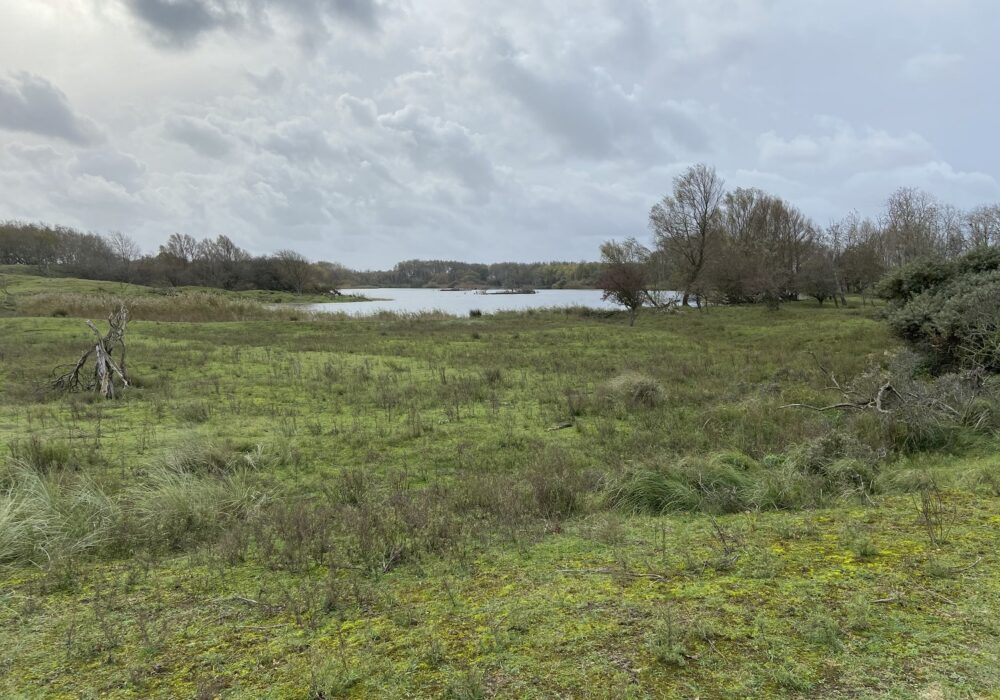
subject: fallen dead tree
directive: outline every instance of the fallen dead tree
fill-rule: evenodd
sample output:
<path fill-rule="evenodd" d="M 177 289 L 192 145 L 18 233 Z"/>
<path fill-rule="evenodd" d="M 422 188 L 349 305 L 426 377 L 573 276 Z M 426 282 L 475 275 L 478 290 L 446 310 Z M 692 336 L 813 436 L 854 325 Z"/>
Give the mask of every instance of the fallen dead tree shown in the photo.
<path fill-rule="evenodd" d="M 126 364 L 126 353 L 125 336 L 129 315 L 128 308 L 123 304 L 119 304 L 117 309 L 108 316 L 109 331 L 103 336 L 94 323 L 88 320 L 87 324 L 95 336 L 96 341 L 77 361 L 70 369 L 53 380 L 52 385 L 53 389 L 64 392 L 87 391 L 95 391 L 105 398 L 112 399 L 130 385 Z M 93 373 L 88 377 L 86 369 L 90 358 L 94 358 Z M 116 362 L 115 352 L 119 354 Z"/>
<path fill-rule="evenodd" d="M 825 367 L 814 354 L 810 353 L 822 372 L 827 375 L 832 385 L 826 388 L 836 390 L 841 393 L 844 401 L 824 406 L 799 403 L 786 404 L 779 408 L 803 408 L 822 412 L 832 410 L 852 409 L 857 410 L 873 409 L 885 415 L 891 411 L 885 406 L 887 398 L 894 397 L 903 401 L 903 397 L 890 381 L 880 381 L 877 386 L 868 391 L 859 391 L 856 387 L 850 386 L 846 387 L 839 382 L 834 373 Z"/>
<path fill-rule="evenodd" d="M 793 403 L 783 405 L 779 408 L 796 408 L 822 412 L 831 411 L 871 411 L 907 424 L 938 425 L 953 423 L 969 426 L 976 430 L 991 426 L 998 427 L 1000 416 L 1000 385 L 981 368 L 931 377 L 923 376 L 917 371 L 922 365 L 920 356 L 904 351 L 895 356 L 887 369 L 873 366 L 850 382 L 843 383 L 813 355 L 820 369 L 831 382 L 826 388 L 840 393 L 842 400 L 828 405 Z"/>

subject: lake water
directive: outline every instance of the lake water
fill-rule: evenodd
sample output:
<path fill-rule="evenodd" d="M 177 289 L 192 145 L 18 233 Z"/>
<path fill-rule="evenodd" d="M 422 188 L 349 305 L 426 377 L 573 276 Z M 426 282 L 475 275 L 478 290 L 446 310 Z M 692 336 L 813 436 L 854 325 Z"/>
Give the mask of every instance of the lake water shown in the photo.
<path fill-rule="evenodd" d="M 346 294 L 359 294 L 380 300 L 364 302 L 313 304 L 304 307 L 311 311 L 342 313 L 357 316 L 371 315 L 384 311 L 411 313 L 438 311 L 459 316 L 468 316 L 469 310 L 478 309 L 484 313 L 570 306 L 582 306 L 601 309 L 622 308 L 602 300 L 600 290 L 539 290 L 534 294 L 484 294 L 473 291 L 442 291 L 435 289 L 394 288 L 340 290 Z"/>

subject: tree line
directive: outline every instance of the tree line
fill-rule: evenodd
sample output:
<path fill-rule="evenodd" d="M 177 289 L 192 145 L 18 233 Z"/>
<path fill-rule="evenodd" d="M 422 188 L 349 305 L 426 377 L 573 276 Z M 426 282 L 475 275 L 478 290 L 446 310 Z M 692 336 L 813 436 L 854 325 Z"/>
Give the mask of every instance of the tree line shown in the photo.
<path fill-rule="evenodd" d="M 155 254 L 144 254 L 132 238 L 120 232 L 104 235 L 81 232 L 68 228 L 18 222 L 0 223 L 0 264 L 33 266 L 42 274 L 68 275 L 89 279 L 120 281 L 159 287 L 202 286 L 233 290 L 260 289 L 307 293 L 325 292 L 351 286 L 396 287 L 496 287 L 511 289 L 532 288 L 595 287 L 602 265 L 597 262 L 555 262 L 482 264 L 439 260 L 407 260 L 385 271 L 357 271 L 329 261 L 312 262 L 293 250 L 283 250 L 268 255 L 254 256 L 223 235 L 199 240 L 187 234 L 172 234 Z"/>
<path fill-rule="evenodd" d="M 844 301 L 847 294 L 869 295 L 878 281 L 888 272 L 922 259 L 952 259 L 968 250 L 1000 244 L 1000 203 L 962 211 L 916 188 L 900 188 L 890 196 L 881 215 L 873 218 L 853 214 L 822 228 L 786 200 L 756 188 L 728 189 L 713 167 L 698 163 L 674 178 L 672 191 L 653 206 L 648 217 L 653 243 L 647 247 L 634 238 L 604 243 L 600 252 L 604 269 L 599 284 L 606 296 L 634 311 L 642 305 L 659 303 L 653 289 L 678 290 L 681 304 L 762 302 L 773 305 L 805 295 L 820 301 Z"/>

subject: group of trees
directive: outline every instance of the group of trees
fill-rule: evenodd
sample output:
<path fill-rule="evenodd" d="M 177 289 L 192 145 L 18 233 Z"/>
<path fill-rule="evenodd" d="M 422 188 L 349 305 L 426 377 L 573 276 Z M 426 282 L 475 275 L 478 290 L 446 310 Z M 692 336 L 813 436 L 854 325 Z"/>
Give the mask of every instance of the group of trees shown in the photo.
<path fill-rule="evenodd" d="M 43 274 L 61 274 L 90 279 L 110 280 L 158 286 L 204 286 L 228 289 L 265 289 L 290 291 L 300 293 L 334 289 L 347 280 L 347 270 L 334 263 L 312 263 L 296 252 L 287 250 L 264 256 L 253 256 L 225 236 L 198 240 L 188 235 L 172 234 L 154 255 L 143 255 L 135 241 L 123 233 L 115 233 L 105 236 L 80 232 L 66 228 L 14 222 L 0 223 L 0 264 L 31 265 Z"/>
<path fill-rule="evenodd" d="M 887 272 L 917 260 L 931 258 L 947 260 L 974 248 L 1000 244 L 1000 205 L 984 206 L 968 212 L 940 203 L 927 193 L 907 187 L 892 193 L 880 218 L 872 219 L 853 214 L 822 229 L 788 201 L 755 188 L 728 190 L 713 168 L 699 163 L 674 178 L 672 192 L 651 208 L 648 222 L 654 238 L 652 248 L 631 239 L 602 246 L 603 273 L 600 284 L 609 298 L 629 297 L 632 303 L 656 303 L 647 289 L 674 289 L 680 291 L 682 304 L 763 302 L 774 305 L 807 294 L 822 303 L 828 299 L 843 300 L 848 293 L 868 294 Z M 630 292 L 621 289 L 622 279 L 635 286 Z"/>
<path fill-rule="evenodd" d="M 0 264 L 20 264 L 33 266 L 44 274 L 60 274 L 92 279 L 115 280 L 155 286 L 208 286 L 234 290 L 254 288 L 297 292 L 322 292 L 347 286 L 404 287 L 467 287 L 534 288 L 595 287 L 602 265 L 597 262 L 498 263 L 484 264 L 434 260 L 411 260 L 402 262 L 385 271 L 355 271 L 333 262 L 311 262 L 295 251 L 283 250 L 269 255 L 253 256 L 224 235 L 199 240 L 189 235 L 172 234 L 154 255 L 144 255 L 137 244 L 125 234 L 115 233 L 105 236 L 80 232 L 66 228 L 16 222 L 0 223 Z"/>

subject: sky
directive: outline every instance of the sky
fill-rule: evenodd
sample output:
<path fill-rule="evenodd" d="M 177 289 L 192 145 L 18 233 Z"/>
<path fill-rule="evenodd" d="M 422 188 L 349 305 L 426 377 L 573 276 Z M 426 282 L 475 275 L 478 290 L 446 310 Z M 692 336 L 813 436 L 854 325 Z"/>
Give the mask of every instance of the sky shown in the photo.
<path fill-rule="evenodd" d="M 648 212 L 681 170 L 698 161 L 714 165 L 729 187 L 756 186 L 786 198 L 823 226 L 851 211 L 876 216 L 893 189 L 913 185 L 961 208 L 1000 201 L 1000 148 L 996 147 L 1000 12 L 996 0 L 561 0 L 420 0 L 1 0 L 0 5 L 0 218 L 50 222 L 96 232 L 124 231 L 149 253 L 173 231 L 203 237 L 224 234 L 256 254 L 285 248 L 360 268 L 385 268 L 404 258 L 441 258 L 483 262 L 596 259 L 601 241 L 628 236 L 649 239 Z"/>

